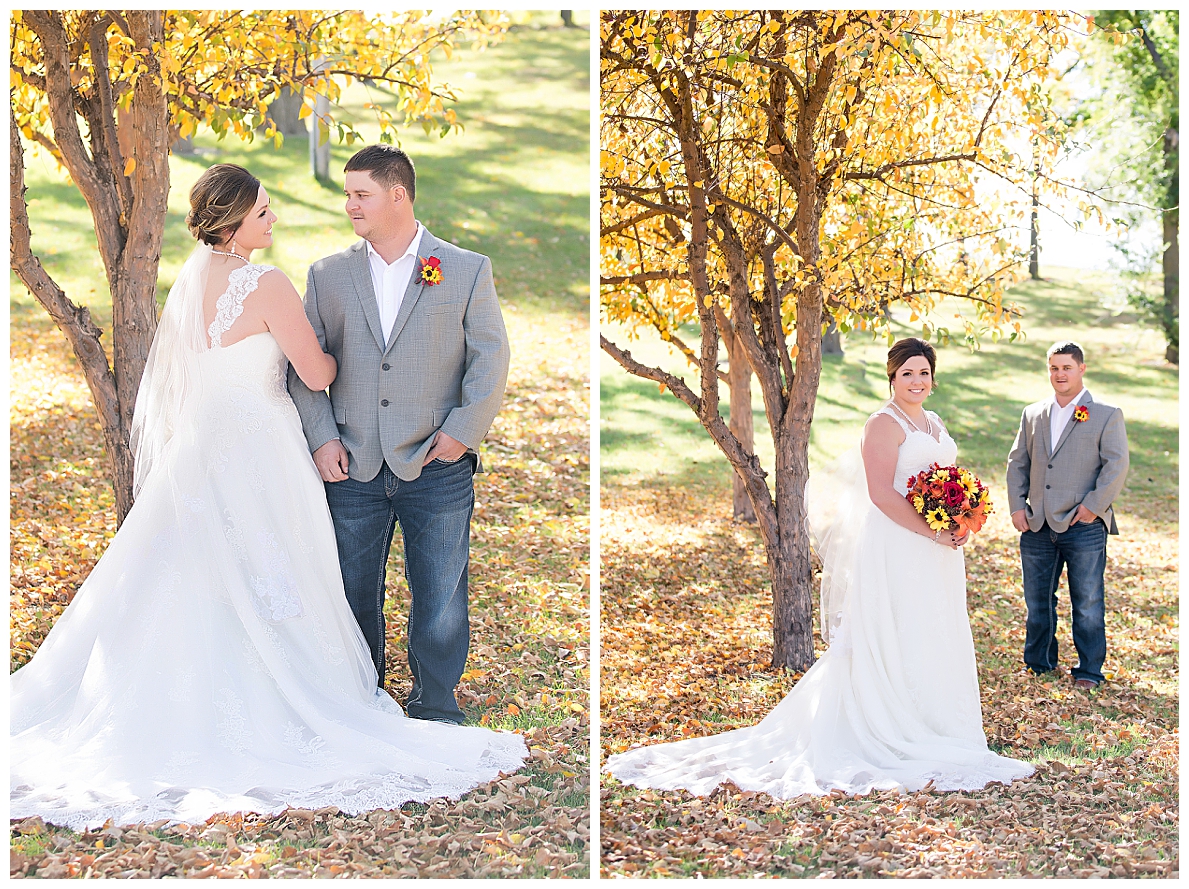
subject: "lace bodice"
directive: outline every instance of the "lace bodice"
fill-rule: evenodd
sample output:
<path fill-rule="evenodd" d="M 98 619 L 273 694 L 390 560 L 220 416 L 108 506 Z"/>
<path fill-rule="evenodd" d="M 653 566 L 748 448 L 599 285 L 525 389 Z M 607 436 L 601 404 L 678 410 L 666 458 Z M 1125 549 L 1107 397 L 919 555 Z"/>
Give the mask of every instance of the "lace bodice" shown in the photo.
<path fill-rule="evenodd" d="M 905 441 L 900 445 L 894 479 L 894 489 L 902 494 L 906 491 L 909 478 L 936 462 L 944 466 L 953 464 L 957 456 L 957 446 L 936 414 L 926 410 L 926 415 L 939 435 L 939 439 L 913 426 L 890 405 L 886 405 L 871 416 L 884 414 L 893 417 L 906 433 Z"/>
<path fill-rule="evenodd" d="M 207 330 L 212 349 L 222 348 L 222 336 L 227 332 L 242 313 L 244 300 L 257 288 L 260 277 L 267 272 L 273 270 L 273 266 L 249 263 L 233 270 L 229 275 L 227 289 L 216 301 L 216 315 Z"/>

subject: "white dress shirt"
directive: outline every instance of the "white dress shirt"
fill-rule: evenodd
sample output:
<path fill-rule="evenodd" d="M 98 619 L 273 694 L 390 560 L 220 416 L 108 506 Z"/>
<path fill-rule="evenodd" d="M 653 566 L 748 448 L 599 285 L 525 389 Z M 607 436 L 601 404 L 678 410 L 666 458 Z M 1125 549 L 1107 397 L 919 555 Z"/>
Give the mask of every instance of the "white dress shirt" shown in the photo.
<path fill-rule="evenodd" d="M 1087 390 L 1083 387 L 1069 402 L 1066 406 L 1062 407 L 1058 404 L 1055 393 L 1053 397 L 1050 418 L 1050 456 L 1055 449 L 1061 434 L 1070 420 L 1075 409 Z"/>
<path fill-rule="evenodd" d="M 369 265 L 374 292 L 376 296 L 383 333 L 386 344 L 389 337 L 411 277 L 418 270 L 417 253 L 424 229 L 418 221 L 415 235 L 404 253 L 390 264 L 386 263 L 374 248 L 371 243 L 367 242 Z"/>

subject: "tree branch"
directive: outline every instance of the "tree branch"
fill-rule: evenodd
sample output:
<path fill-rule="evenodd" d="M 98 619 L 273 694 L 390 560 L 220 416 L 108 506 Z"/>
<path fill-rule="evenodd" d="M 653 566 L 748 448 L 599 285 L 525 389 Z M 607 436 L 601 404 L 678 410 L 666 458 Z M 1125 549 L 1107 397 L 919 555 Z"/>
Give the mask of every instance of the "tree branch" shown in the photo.
<path fill-rule="evenodd" d="M 105 188 L 88 153 L 79 130 L 71 86 L 67 37 L 56 12 L 39 10 L 25 10 L 24 21 L 37 35 L 41 43 L 46 67 L 46 91 L 54 133 L 54 140 L 60 150 L 60 157 L 96 218 L 96 235 L 105 266 L 111 273 L 116 267 L 125 242 L 119 224 L 120 208 L 113 192 Z"/>
<path fill-rule="evenodd" d="M 626 370 L 633 375 L 662 384 L 701 417 L 702 401 L 682 379 L 659 368 L 650 367 L 639 362 L 632 357 L 630 352 L 623 350 L 600 333 L 600 346 Z"/>
<path fill-rule="evenodd" d="M 120 415 L 114 375 L 101 342 L 102 332 L 95 324 L 87 307 L 74 304 L 49 275 L 31 249 L 31 233 L 25 197 L 23 150 L 14 112 L 10 104 L 10 265 L 19 278 L 66 336 L 81 366 L 107 439 L 112 435 L 120 436 Z M 117 458 L 108 448 L 108 458 L 114 462 Z"/>
<path fill-rule="evenodd" d="M 1175 87 L 1176 84 L 1170 76 L 1169 71 L 1160 53 L 1148 34 L 1147 29 L 1141 26 L 1139 29 L 1142 41 L 1150 56 L 1160 78 L 1167 83 Z"/>
<path fill-rule="evenodd" d="M 133 201 L 131 182 L 124 174 L 124 164 L 116 129 L 116 109 L 109 68 L 109 57 L 106 36 L 107 26 L 114 21 L 109 13 L 97 17 L 89 29 L 88 44 L 91 54 L 94 83 L 98 106 L 94 121 L 88 116 L 91 129 L 92 152 L 97 166 L 104 163 L 109 169 L 120 206 L 121 227 L 126 227 L 131 212 Z"/>
<path fill-rule="evenodd" d="M 665 215 L 664 211 L 658 210 L 649 210 L 623 221 L 611 224 L 600 229 L 600 236 L 605 237 L 609 235 L 617 233 L 636 224 L 658 216 Z"/>
<path fill-rule="evenodd" d="M 877 180 L 882 182 L 887 175 L 893 170 L 919 166 L 925 166 L 958 161 L 974 162 L 977 158 L 976 153 L 958 154 L 885 163 L 874 170 L 868 171 L 855 171 L 844 174 L 841 178 L 846 181 L 865 180 Z"/>
<path fill-rule="evenodd" d="M 638 284 L 650 281 L 661 280 L 684 280 L 686 276 L 672 270 L 661 270 L 657 271 L 644 272 L 633 275 L 611 276 L 600 276 L 600 285 L 616 286 L 624 284 Z"/>

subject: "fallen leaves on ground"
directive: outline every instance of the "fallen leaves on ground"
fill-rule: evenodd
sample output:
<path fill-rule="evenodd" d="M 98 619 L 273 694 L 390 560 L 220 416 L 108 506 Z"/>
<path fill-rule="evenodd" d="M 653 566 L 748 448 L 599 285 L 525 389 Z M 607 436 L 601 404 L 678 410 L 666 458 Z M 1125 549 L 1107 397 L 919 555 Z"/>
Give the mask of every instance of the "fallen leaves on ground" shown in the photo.
<path fill-rule="evenodd" d="M 11 823 L 10 869 L 12 877 L 217 877 L 589 876 L 589 484 L 587 328 L 582 320 L 528 315 L 508 306 L 505 315 L 514 354 L 505 405 L 484 445 L 485 473 L 477 476 L 471 563 L 471 653 L 458 694 L 472 721 L 524 733 L 532 754 L 526 769 L 476 789 L 462 798 L 351 817 L 332 809 L 263 815 L 220 815 L 201 825 L 111 827 L 80 834 L 30 819 Z M 27 663 L 117 530 L 99 429 L 84 380 L 60 333 L 44 318 L 31 318 L 12 329 L 10 671 Z M 402 703 L 411 685 L 404 656 L 408 601 L 398 543 L 389 564 L 387 685 Z"/>
<path fill-rule="evenodd" d="M 1107 683 L 1090 693 L 1073 690 L 1067 668 L 1074 662 L 1066 588 L 1058 593 L 1062 668 L 1040 678 L 1020 674 L 1025 610 L 1015 537 L 1005 516 L 997 514 L 967 548 L 968 606 L 978 654 L 984 725 L 993 750 L 1037 764 L 1033 778 L 968 793 L 879 793 L 782 801 L 725 785 L 706 798 L 625 786 L 604 774 L 601 798 L 601 866 L 605 876 L 1079 876 L 1178 876 L 1177 532 L 1174 524 L 1134 515 L 1119 517 L 1128 532 L 1108 542 Z M 678 488 L 623 486 L 603 489 L 601 528 L 601 706 L 603 759 L 630 746 L 704 735 L 753 724 L 769 712 L 800 677 L 771 669 L 771 599 L 761 540 L 755 528 L 731 523 L 729 489 L 699 499 Z"/>

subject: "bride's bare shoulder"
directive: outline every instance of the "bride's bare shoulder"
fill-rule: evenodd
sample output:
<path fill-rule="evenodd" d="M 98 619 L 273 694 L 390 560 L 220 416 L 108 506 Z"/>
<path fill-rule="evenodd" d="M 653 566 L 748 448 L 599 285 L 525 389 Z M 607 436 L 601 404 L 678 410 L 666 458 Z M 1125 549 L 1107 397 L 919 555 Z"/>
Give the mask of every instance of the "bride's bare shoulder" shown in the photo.
<path fill-rule="evenodd" d="M 896 419 L 888 413 L 881 410 L 869 416 L 865 424 L 863 438 L 865 442 L 894 442 L 898 447 L 906 437 L 906 433 Z"/>
<path fill-rule="evenodd" d="M 288 276 L 278 268 L 271 266 L 260 266 L 265 270 L 258 276 L 257 289 L 264 298 L 279 297 L 288 298 L 296 293 L 295 288 Z"/>

